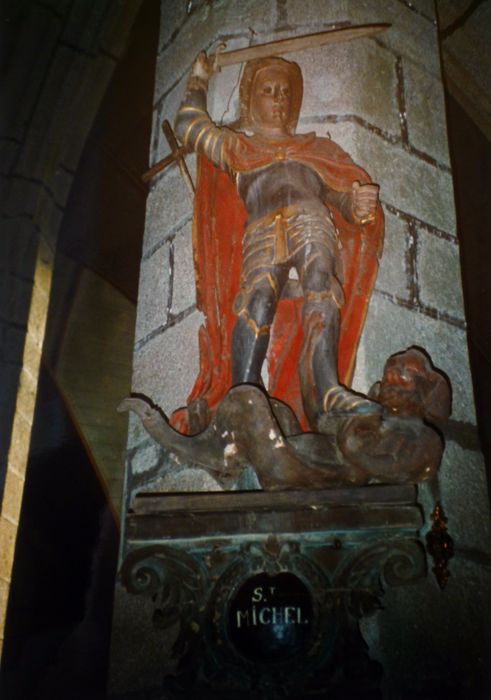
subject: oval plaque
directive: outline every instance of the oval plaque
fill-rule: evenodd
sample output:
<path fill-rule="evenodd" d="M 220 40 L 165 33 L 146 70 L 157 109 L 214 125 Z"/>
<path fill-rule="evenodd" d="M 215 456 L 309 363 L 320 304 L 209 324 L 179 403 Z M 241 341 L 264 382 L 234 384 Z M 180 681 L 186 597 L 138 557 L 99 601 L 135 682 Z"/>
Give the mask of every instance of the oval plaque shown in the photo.
<path fill-rule="evenodd" d="M 313 607 L 312 598 L 306 586 L 298 577 L 291 573 L 282 573 L 272 576 L 262 573 L 250 578 L 241 586 L 230 603 L 229 610 L 228 630 L 231 642 L 242 655 L 253 661 L 266 663 L 282 661 L 289 656 L 296 654 L 308 645 L 313 625 Z"/>

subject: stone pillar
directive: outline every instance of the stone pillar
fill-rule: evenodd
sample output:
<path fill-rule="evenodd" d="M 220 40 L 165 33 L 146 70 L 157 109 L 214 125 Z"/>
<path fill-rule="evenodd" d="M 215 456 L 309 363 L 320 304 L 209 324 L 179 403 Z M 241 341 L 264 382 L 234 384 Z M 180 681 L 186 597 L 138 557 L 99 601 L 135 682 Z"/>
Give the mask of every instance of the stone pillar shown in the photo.
<path fill-rule="evenodd" d="M 336 141 L 378 182 L 386 221 L 386 242 L 380 270 L 359 349 L 354 387 L 364 392 L 381 376 L 384 362 L 393 353 L 414 345 L 426 348 L 436 366 L 446 371 L 453 387 L 453 410 L 442 467 L 436 485 L 419 491 L 428 526 L 434 502 L 442 501 L 455 547 L 449 583 L 442 594 L 431 574 L 422 584 L 390 591 L 383 610 L 363 629 L 372 655 L 384 665 L 386 688 L 391 697 L 415 697 L 420 690 L 482 686 L 491 613 L 489 598 L 490 524 L 483 460 L 477 444 L 471 380 L 468 365 L 451 173 L 448 151 L 436 19 L 432 0 L 403 1 L 295 0 L 195 3 L 163 1 L 161 36 L 156 75 L 154 132 L 150 159 L 153 164 L 169 152 L 160 127 L 164 118 L 173 121 L 193 59 L 200 49 L 211 51 L 223 40 L 230 49 L 352 24 L 390 22 L 390 30 L 376 37 L 296 53 L 292 58 L 300 64 L 304 77 L 304 100 L 297 132 L 315 131 Z M 148 396 L 168 414 L 185 403 L 198 369 L 197 333 L 201 320 L 195 301 L 191 243 L 192 207 L 179 171 L 174 166 L 155 178 L 150 192 L 141 273 L 134 364 L 134 391 Z M 219 490 L 212 478 L 170 462 L 144 432 L 136 420 L 130 419 L 126 499 L 148 482 L 162 491 Z M 230 67 L 211 79 L 209 111 L 216 123 L 232 122 L 236 115 L 240 67 Z"/>

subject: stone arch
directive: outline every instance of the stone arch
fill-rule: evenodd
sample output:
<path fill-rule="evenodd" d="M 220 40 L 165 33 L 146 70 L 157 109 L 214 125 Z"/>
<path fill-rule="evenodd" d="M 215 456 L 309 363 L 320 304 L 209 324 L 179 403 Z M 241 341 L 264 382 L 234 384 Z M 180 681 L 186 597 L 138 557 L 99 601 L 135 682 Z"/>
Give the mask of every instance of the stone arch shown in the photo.
<path fill-rule="evenodd" d="M 36 395 L 38 374 L 45 335 L 54 257 L 59 230 L 82 151 L 114 70 L 125 50 L 130 32 L 141 5 L 140 0 L 131 3 L 103 0 L 93 3 L 76 0 L 71 3 L 10 2 L 4 13 L 10 34 L 3 46 L 3 57 L 7 70 L 2 89 L 2 114 L 0 138 L 0 159 L 2 166 L 0 183 L 1 253 L 0 330 L 3 342 L 0 360 L 0 377 L 3 388 L 0 404 L 0 495 L 2 499 L 0 515 L 0 534 L 4 556 L 0 573 L 3 594 L 0 612 L 0 628 L 2 632 L 16 538 Z"/>

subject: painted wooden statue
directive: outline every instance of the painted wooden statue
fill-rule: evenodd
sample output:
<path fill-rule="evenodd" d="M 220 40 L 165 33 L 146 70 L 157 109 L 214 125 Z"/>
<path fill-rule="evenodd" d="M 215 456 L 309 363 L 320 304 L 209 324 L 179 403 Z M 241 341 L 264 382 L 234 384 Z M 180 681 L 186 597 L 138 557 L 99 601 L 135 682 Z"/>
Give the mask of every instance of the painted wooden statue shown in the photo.
<path fill-rule="evenodd" d="M 346 388 L 352 377 L 356 350 L 376 272 L 383 236 L 383 219 L 378 199 L 378 186 L 331 140 L 314 134 L 294 135 L 304 90 L 299 65 L 276 57 L 248 61 L 240 85 L 240 131 L 215 126 L 207 112 L 207 87 L 212 70 L 204 53 L 196 59 L 176 121 L 176 130 L 184 146 L 200 153 L 194 227 L 194 240 L 197 271 L 198 305 L 206 317 L 200 338 L 201 370 L 191 396 L 188 416 L 181 410 L 173 420 L 181 430 L 191 423 L 193 410 L 209 416 L 194 426 L 202 429 L 230 386 L 245 383 L 261 384 L 261 370 L 267 354 L 269 370 L 268 393 L 291 407 L 305 428 L 316 430 L 321 417 L 327 413 L 346 415 L 380 413 L 379 404 Z"/>
<path fill-rule="evenodd" d="M 365 397 L 350 389 L 358 343 L 378 268 L 383 239 L 383 217 L 378 197 L 378 188 L 338 145 L 313 133 L 295 135 L 303 93 L 302 74 L 297 64 L 278 57 L 257 57 L 245 64 L 240 86 L 240 120 L 233 128 L 215 126 L 207 112 L 207 89 L 212 70 L 203 52 L 195 61 L 176 120 L 176 131 L 184 146 L 172 143 L 173 154 L 149 170 L 150 176 L 172 160 L 182 158 L 182 148 L 199 153 L 193 232 L 198 307 L 205 318 L 199 334 L 200 370 L 186 407 L 175 412 L 169 421 L 145 399 L 133 397 L 122 402 L 121 410 L 134 410 L 151 436 L 186 464 L 202 466 L 225 488 L 236 488 L 246 467 L 252 467 L 262 489 L 319 488 L 419 481 L 432 478 L 439 467 L 444 445 L 439 431 L 450 413 L 450 385 L 421 348 L 411 348 L 388 359 L 383 377 Z M 349 29 L 350 38 L 380 30 L 380 25 Z M 266 358 L 268 367 L 267 392 L 262 389 L 262 367 Z M 239 54 L 271 48 L 271 44 L 229 52 Z M 290 43 L 317 40 L 321 34 L 291 39 Z"/>

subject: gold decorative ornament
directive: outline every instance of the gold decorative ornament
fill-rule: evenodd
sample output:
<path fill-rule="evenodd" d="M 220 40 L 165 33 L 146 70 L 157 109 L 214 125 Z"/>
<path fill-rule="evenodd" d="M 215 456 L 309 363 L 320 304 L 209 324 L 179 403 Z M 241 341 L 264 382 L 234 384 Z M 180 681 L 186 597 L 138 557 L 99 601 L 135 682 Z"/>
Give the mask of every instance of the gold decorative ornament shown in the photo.
<path fill-rule="evenodd" d="M 444 589 L 450 576 L 447 564 L 449 560 L 454 554 L 454 545 L 453 540 L 447 531 L 446 524 L 448 520 L 445 514 L 441 503 L 437 502 L 431 516 L 432 524 L 431 530 L 426 534 L 426 544 L 427 550 L 433 559 L 434 563 L 432 570 L 441 589 Z"/>

